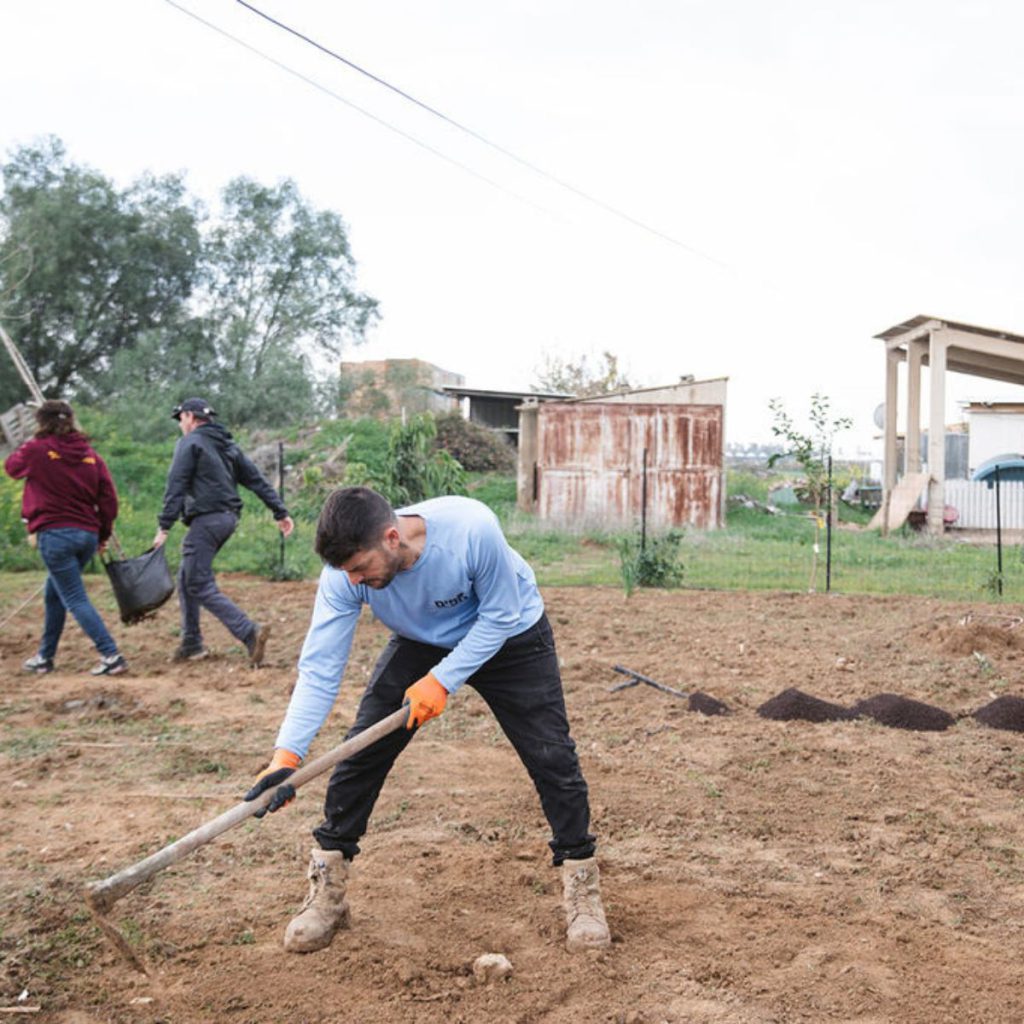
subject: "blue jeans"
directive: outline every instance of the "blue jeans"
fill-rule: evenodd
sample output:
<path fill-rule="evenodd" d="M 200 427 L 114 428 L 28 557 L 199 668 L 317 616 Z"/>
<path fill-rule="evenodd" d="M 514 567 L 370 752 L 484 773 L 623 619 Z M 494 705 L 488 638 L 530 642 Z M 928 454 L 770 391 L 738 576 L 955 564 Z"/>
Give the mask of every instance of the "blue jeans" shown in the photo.
<path fill-rule="evenodd" d="M 590 826 L 588 791 L 569 729 L 554 639 L 545 614 L 536 625 L 506 641 L 502 648 L 467 680 L 489 706 L 534 783 L 553 836 L 550 845 L 555 865 L 593 856 L 596 845 Z M 362 752 L 338 764 L 331 777 L 325 798 L 325 821 L 312 833 L 321 849 L 339 850 L 350 860 L 357 854 L 375 802 L 394 762 L 414 734 L 401 727 Z M 351 738 L 401 706 L 405 689 L 432 669 L 449 651 L 393 634 L 379 658 L 346 738 Z"/>
<path fill-rule="evenodd" d="M 50 660 L 55 656 L 66 620 L 66 612 L 70 611 L 102 656 L 117 654 L 117 645 L 87 595 L 82 578 L 82 570 L 92 558 L 98 546 L 97 534 L 78 528 L 57 528 L 39 531 L 37 549 L 49 573 L 45 588 L 45 610 L 44 629 L 39 650 L 39 655 Z"/>
<path fill-rule="evenodd" d="M 182 544 L 178 580 L 178 592 L 181 615 L 181 645 L 186 648 L 197 648 L 203 646 L 200 622 L 200 609 L 204 608 L 213 614 L 236 639 L 247 645 L 256 631 L 256 626 L 244 612 L 218 589 L 212 566 L 214 558 L 233 533 L 238 523 L 238 517 L 230 512 L 201 514 L 192 521 Z"/>

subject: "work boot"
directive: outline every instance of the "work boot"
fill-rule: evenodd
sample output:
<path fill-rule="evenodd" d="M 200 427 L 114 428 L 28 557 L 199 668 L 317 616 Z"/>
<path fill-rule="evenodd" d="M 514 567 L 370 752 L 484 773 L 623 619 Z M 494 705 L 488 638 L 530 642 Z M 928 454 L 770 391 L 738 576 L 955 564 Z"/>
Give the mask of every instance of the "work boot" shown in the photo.
<path fill-rule="evenodd" d="M 350 864 L 341 851 L 313 848 L 307 875 L 310 881 L 309 892 L 299 913 L 288 925 L 284 938 L 284 948 L 290 952 L 302 953 L 316 951 L 329 946 L 337 930 L 350 927 L 350 912 L 345 896 Z"/>
<path fill-rule="evenodd" d="M 591 857 L 583 860 L 567 860 L 562 864 L 563 887 L 563 897 L 567 923 L 567 949 L 571 952 L 604 948 L 610 946 L 611 940 L 601 899 L 599 870 L 595 859 Z"/>
<path fill-rule="evenodd" d="M 257 625 L 246 645 L 249 655 L 251 668 L 260 668 L 263 662 L 267 642 L 272 628 L 268 625 Z"/>

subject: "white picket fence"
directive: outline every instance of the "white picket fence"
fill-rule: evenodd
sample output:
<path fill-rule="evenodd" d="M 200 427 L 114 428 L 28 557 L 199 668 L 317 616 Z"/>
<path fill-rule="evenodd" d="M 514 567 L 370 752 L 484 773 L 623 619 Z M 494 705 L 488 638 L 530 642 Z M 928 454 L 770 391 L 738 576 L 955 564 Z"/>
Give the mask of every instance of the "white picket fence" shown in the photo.
<path fill-rule="evenodd" d="M 946 480 L 945 485 L 945 504 L 956 509 L 959 514 L 953 528 L 961 529 L 996 529 L 996 488 L 984 481 Z M 1002 481 L 999 488 L 1001 526 L 1005 529 L 1024 529 L 1024 481 Z"/>

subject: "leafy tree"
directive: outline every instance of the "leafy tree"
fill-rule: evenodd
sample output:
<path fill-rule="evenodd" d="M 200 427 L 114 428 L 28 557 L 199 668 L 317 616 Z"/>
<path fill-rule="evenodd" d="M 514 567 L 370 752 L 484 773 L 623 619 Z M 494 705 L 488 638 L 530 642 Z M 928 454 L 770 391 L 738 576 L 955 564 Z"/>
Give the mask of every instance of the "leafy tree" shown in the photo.
<path fill-rule="evenodd" d="M 0 316 L 46 395 L 69 394 L 84 386 L 103 393 L 103 379 L 116 353 L 133 346 L 142 332 L 159 328 L 170 329 L 182 317 L 196 277 L 200 248 L 198 203 L 187 195 L 180 176 L 145 176 L 124 190 L 96 171 L 70 162 L 60 141 L 51 137 L 36 145 L 20 148 L 0 170 Z M 22 384 L 7 373 L 0 375 L 0 407 L 5 408 L 24 397 Z"/>
<path fill-rule="evenodd" d="M 773 415 L 772 434 L 783 440 L 787 450 L 770 455 L 767 466 L 772 467 L 781 459 L 790 456 L 794 457 L 804 471 L 809 499 L 816 511 L 820 511 L 828 481 L 827 459 L 831 454 L 835 435 L 852 427 L 852 420 L 848 417 L 831 418 L 831 401 L 828 397 L 816 392 L 811 397 L 809 420 L 810 433 L 798 429 L 778 398 L 770 400 L 769 407 Z"/>
<path fill-rule="evenodd" d="M 535 390 L 566 393 L 578 397 L 593 397 L 630 389 L 635 386 L 619 368 L 618 357 L 609 351 L 603 351 L 597 365 L 592 367 L 586 355 L 582 355 L 575 361 L 565 360 L 557 356 L 547 356 L 542 369 L 536 372 Z"/>
<path fill-rule="evenodd" d="M 58 139 L 18 149 L 0 171 L 0 320 L 13 336 L 44 392 L 112 409 L 150 437 L 162 432 L 167 408 L 190 393 L 207 396 L 230 424 L 276 426 L 309 416 L 319 405 L 337 409 L 339 387 L 317 383 L 317 366 L 331 356 L 329 378 L 336 378 L 334 358 L 345 343 L 358 343 L 378 316 L 377 301 L 354 288 L 355 267 L 341 216 L 310 206 L 290 180 L 271 187 L 240 177 L 226 186 L 218 215 L 210 220 L 179 177 L 143 177 L 123 190 L 95 170 L 71 163 Z M 0 411 L 26 397 L 15 374 L 0 373 Z"/>
<path fill-rule="evenodd" d="M 332 211 L 316 210 L 302 198 L 294 182 L 286 180 L 271 188 L 244 177 L 233 180 L 223 191 L 221 216 L 204 246 L 203 312 L 212 344 L 220 394 L 218 400 L 235 422 L 257 419 L 262 423 L 274 423 L 273 409 L 284 421 L 313 406 L 313 362 L 319 357 L 339 355 L 344 342 L 358 343 L 379 315 L 376 300 L 354 289 L 355 266 L 342 217 Z"/>

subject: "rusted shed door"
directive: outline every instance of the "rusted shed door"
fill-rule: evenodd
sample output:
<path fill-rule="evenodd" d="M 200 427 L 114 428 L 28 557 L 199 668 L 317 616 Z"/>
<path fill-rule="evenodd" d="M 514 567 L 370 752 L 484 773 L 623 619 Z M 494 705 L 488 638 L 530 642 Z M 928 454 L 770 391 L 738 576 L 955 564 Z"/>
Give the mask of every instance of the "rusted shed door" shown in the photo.
<path fill-rule="evenodd" d="M 682 526 L 710 528 L 719 526 L 722 462 L 722 406 L 698 405 L 586 404 L 543 404 L 538 411 L 537 511 L 539 518 L 562 525 L 618 527 L 639 523 L 643 509 L 644 452 L 647 448 L 647 523 L 654 529 Z"/>

